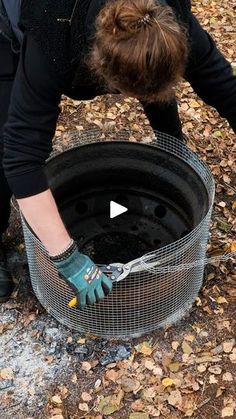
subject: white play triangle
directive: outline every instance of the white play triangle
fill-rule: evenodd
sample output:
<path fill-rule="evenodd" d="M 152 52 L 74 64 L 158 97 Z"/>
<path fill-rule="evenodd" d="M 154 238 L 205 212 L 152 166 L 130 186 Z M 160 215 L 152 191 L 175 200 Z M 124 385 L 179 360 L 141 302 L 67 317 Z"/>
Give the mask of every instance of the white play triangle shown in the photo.
<path fill-rule="evenodd" d="M 114 218 L 128 211 L 128 208 L 125 207 L 119 204 L 114 201 L 110 201 L 110 218 Z"/>

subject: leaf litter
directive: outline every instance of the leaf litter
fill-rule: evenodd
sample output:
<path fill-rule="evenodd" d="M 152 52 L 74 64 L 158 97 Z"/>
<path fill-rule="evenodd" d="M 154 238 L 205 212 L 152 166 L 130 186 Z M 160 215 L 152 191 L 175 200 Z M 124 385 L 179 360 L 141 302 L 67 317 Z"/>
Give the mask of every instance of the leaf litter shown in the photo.
<path fill-rule="evenodd" d="M 0 394 L 1 398 L 0 417 L 65 419 L 85 418 L 90 419 L 117 418 L 139 419 L 192 417 L 196 418 L 236 418 L 235 380 L 236 376 L 235 314 L 236 282 L 235 264 L 231 261 L 207 266 L 204 286 L 191 312 L 175 326 L 129 342 L 110 342 L 87 335 L 74 334 L 51 318 L 34 298 L 29 283 L 25 252 L 19 219 L 13 210 L 12 215 L 13 222 L 6 235 L 6 241 L 17 288 L 11 301 L 1 305 L 0 344 Z M 236 149 L 235 136 L 223 119 L 211 108 L 203 104 L 187 83 L 183 83 L 177 92 L 180 114 L 189 146 L 209 165 L 216 180 L 216 201 L 212 218 L 211 237 L 208 248 L 208 255 L 217 255 L 236 250 Z M 108 95 L 86 102 L 75 101 L 65 97 L 62 102 L 62 111 L 54 139 L 54 148 L 60 152 L 76 139 L 77 133 L 92 128 L 100 129 L 102 138 L 120 131 L 131 141 L 140 141 L 145 137 L 149 142 L 153 137 L 153 133 L 139 103 L 134 99 Z M 194 11 L 205 28 L 209 29 L 229 61 L 236 67 L 236 51 L 233 36 L 235 9 L 233 1 L 223 2 L 201 0 L 192 2 Z"/>

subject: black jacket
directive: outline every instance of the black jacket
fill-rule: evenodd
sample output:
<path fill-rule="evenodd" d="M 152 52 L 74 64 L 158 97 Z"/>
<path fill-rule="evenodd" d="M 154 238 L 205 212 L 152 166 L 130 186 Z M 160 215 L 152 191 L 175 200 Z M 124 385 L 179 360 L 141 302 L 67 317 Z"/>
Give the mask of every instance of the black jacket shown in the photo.
<path fill-rule="evenodd" d="M 94 18 L 99 10 L 93 10 L 100 0 L 93 0 L 88 4 L 88 0 L 78 0 L 85 5 L 86 15 L 81 22 L 78 15 L 75 19 L 77 25 L 67 23 L 71 16 L 75 0 L 60 0 L 55 1 L 47 0 L 24 0 L 24 7 L 21 24 L 25 31 L 25 37 L 22 48 L 20 62 L 13 90 L 9 116 L 4 133 L 4 169 L 9 185 L 17 198 L 27 197 L 41 192 L 47 189 L 48 185 L 44 170 L 45 161 L 49 155 L 52 147 L 52 140 L 59 112 L 59 106 L 60 98 L 63 93 L 74 98 L 87 99 L 106 92 L 96 90 L 98 86 L 81 85 L 73 85 L 75 71 L 80 63 L 81 50 L 77 47 L 86 48 L 85 36 L 91 34 Z M 168 4 L 173 6 L 177 16 L 188 27 L 190 51 L 185 73 L 185 77 L 191 84 L 196 93 L 208 104 L 216 108 L 222 117 L 226 117 L 236 133 L 236 78 L 229 63 L 218 50 L 210 35 L 203 29 L 190 11 L 190 2 L 185 0 L 175 1 L 168 0 Z M 153 128 L 160 129 L 160 115 L 163 115 L 158 104 L 153 104 L 144 108 Z M 90 31 L 84 30 L 82 38 L 78 28 L 85 25 Z M 170 118 L 167 108 L 166 125 L 168 131 Z M 78 8 L 75 13 L 81 13 L 82 8 Z M 33 9 L 29 9 L 30 5 L 34 5 Z"/>

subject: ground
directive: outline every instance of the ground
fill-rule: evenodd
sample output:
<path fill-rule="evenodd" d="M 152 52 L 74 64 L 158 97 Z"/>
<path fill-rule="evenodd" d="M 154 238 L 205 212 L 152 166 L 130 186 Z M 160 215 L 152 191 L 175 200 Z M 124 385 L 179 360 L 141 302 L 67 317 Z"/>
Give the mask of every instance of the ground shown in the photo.
<path fill-rule="evenodd" d="M 178 324 L 135 340 L 117 342 L 98 339 L 91 335 L 82 336 L 67 329 L 56 322 L 42 307 L 32 293 L 19 217 L 13 209 L 10 227 L 6 235 L 5 240 L 11 266 L 17 286 L 12 299 L 1 306 L 0 341 L 0 418 L 38 419 L 115 418 L 144 419 L 159 417 L 168 419 L 187 417 L 202 419 L 229 417 L 236 418 L 235 382 L 236 378 L 236 347 L 235 343 L 236 327 L 236 270 L 233 261 L 208 265 L 205 276 L 205 282 L 198 299 L 188 314 Z M 235 249 L 236 217 L 236 151 L 235 136 L 227 123 L 211 108 L 205 105 L 184 82 L 177 92 L 181 117 L 188 144 L 209 165 L 216 180 L 217 189 L 211 228 L 211 238 L 208 248 L 208 255 L 216 255 Z M 63 145 L 73 144 L 77 132 L 96 127 L 102 130 L 131 130 L 131 140 L 139 141 L 151 130 L 138 102 L 118 96 L 107 96 L 90 102 L 77 102 L 64 98 L 54 143 L 56 149 L 60 150 Z M 193 9 L 202 23 L 212 34 L 228 59 L 236 66 L 235 29 L 236 12 L 234 1 L 193 0 Z"/>

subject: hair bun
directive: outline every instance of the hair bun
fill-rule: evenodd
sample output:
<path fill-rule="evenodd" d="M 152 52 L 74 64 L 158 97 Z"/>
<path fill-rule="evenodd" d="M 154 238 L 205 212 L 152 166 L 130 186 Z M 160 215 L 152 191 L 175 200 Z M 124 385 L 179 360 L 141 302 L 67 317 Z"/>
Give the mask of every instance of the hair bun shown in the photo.
<path fill-rule="evenodd" d="M 119 33 L 124 32 L 131 33 L 135 32 L 141 28 L 153 23 L 152 17 L 155 15 L 156 5 L 153 0 L 141 1 L 131 0 L 127 1 L 128 0 L 120 2 L 113 1 L 113 33 Z"/>
<path fill-rule="evenodd" d="M 96 20 L 96 34 L 89 58 L 90 67 L 109 90 L 118 91 L 148 102 L 154 101 L 165 102 L 173 98 L 173 88 L 181 78 L 184 73 L 188 50 L 187 38 L 184 27 L 178 22 L 174 11 L 170 6 L 161 4 L 155 0 L 109 0 L 99 14 Z"/>

